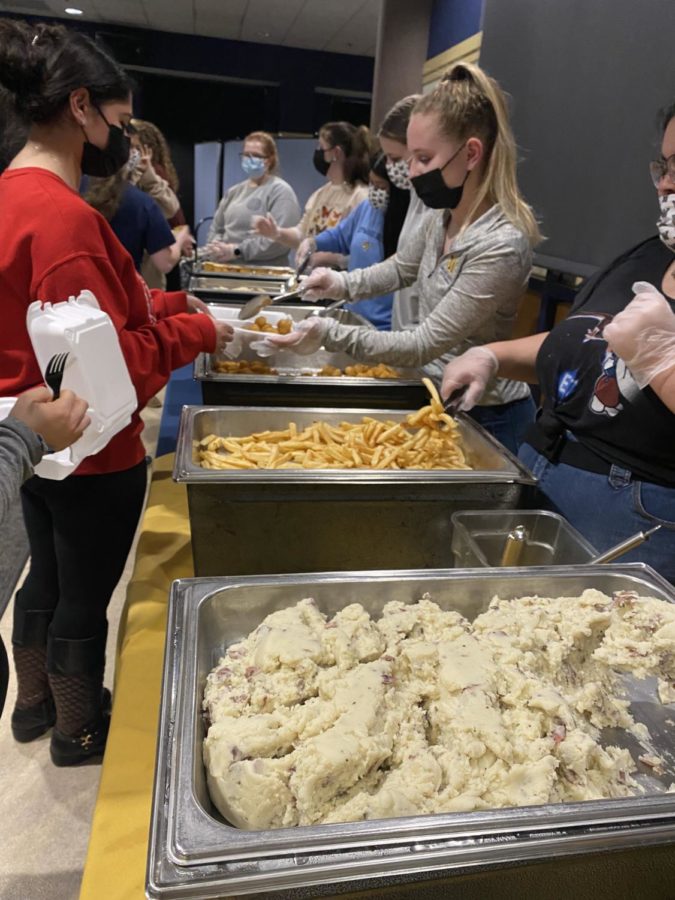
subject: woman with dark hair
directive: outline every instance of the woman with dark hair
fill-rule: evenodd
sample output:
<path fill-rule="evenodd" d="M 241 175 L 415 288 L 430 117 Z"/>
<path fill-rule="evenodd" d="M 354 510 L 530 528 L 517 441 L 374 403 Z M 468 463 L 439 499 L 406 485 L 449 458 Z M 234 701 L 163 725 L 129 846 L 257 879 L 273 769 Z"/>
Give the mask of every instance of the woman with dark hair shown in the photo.
<path fill-rule="evenodd" d="M 395 103 L 385 116 L 378 132 L 378 139 L 385 156 L 388 175 L 392 183 L 398 188 L 409 192 L 410 200 L 406 216 L 399 234 L 398 247 L 403 249 L 416 233 L 425 228 L 424 221 L 430 211 L 412 188 L 408 168 L 409 153 L 407 143 L 407 129 L 415 104 L 421 99 L 421 95 L 415 94 L 404 97 Z M 413 328 L 419 323 L 419 301 L 418 284 L 414 284 L 401 287 L 395 291 L 392 312 L 392 329 L 397 330 Z"/>
<path fill-rule="evenodd" d="M 327 177 L 327 183 L 313 193 L 306 203 L 304 213 L 299 223 L 293 227 L 281 227 L 272 215 L 255 216 L 253 220 L 253 227 L 261 235 L 291 248 L 298 248 L 304 238 L 314 237 L 326 229 L 334 227 L 362 202 L 367 199 L 367 186 L 371 151 L 369 129 L 364 126 L 356 127 L 346 122 L 325 123 L 319 131 L 318 143 L 312 162 L 319 173 Z M 315 259 L 315 265 L 345 265 L 344 256 L 330 253 Z"/>
<path fill-rule="evenodd" d="M 675 584 L 675 297 L 675 104 L 660 116 L 661 145 L 659 158 L 649 165 L 659 202 L 658 234 L 631 248 L 590 279 L 579 291 L 569 316 L 549 333 L 472 348 L 451 362 L 444 371 L 443 395 L 466 387 L 462 408 L 470 409 L 498 376 L 540 385 L 543 403 L 536 422 L 527 432 L 519 455 L 538 478 L 538 487 L 552 509 L 560 511 L 598 550 L 605 550 L 637 532 L 663 526 L 650 540 L 621 558 L 648 563 Z"/>
<path fill-rule="evenodd" d="M 105 218 L 122 244 L 132 256 L 137 271 L 142 274 L 145 255 L 160 274 L 165 275 L 175 267 L 184 253 L 190 251 L 193 240 L 188 230 L 172 231 L 157 202 L 150 196 L 128 182 L 124 167 L 120 172 L 107 179 L 90 178 L 85 181 L 84 199 Z"/>
<path fill-rule="evenodd" d="M 295 259 L 300 266 L 307 255 L 313 260 L 316 255 L 331 252 L 348 255 L 348 270 L 363 268 L 376 264 L 395 252 L 400 231 L 408 208 L 409 192 L 393 186 L 389 180 L 384 154 L 378 153 L 372 159 L 369 180 L 368 197 L 337 225 L 322 232 L 314 238 L 306 238 L 300 246 Z M 380 330 L 390 330 L 393 296 L 391 292 L 363 300 L 356 300 L 347 306 L 368 320 Z"/>
<path fill-rule="evenodd" d="M 55 765 L 73 765 L 102 757 L 109 724 L 110 693 L 102 688 L 107 627 L 106 609 L 127 558 L 144 499 L 147 476 L 139 410 L 166 383 L 172 370 L 192 361 L 200 351 L 212 352 L 232 339 L 232 328 L 205 315 L 188 315 L 187 294 L 149 293 L 106 220 L 77 194 L 82 174 L 110 178 L 126 163 L 130 152 L 127 130 L 131 114 L 131 82 L 115 61 L 85 35 L 56 26 L 0 20 L 0 85 L 12 98 L 15 112 L 28 128 L 28 139 L 0 178 L 0 299 L 3 325 L 0 331 L 0 395 L 15 396 L 43 382 L 26 327 L 26 309 L 33 301 L 59 302 L 88 288 L 114 323 L 139 403 L 130 424 L 64 481 L 51 481 L 35 476 L 22 487 L 22 501 L 31 550 L 30 571 L 15 601 L 12 640 L 18 690 L 11 728 L 17 741 L 33 740 L 55 725 L 49 749 Z"/>

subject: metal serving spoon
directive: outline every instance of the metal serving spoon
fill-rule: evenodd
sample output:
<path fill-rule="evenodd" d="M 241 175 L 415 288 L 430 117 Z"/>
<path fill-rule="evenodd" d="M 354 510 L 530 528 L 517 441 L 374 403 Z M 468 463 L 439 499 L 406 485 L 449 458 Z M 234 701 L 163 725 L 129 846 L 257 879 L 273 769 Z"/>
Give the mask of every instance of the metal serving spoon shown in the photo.
<path fill-rule="evenodd" d="M 293 291 L 277 295 L 273 297 L 269 295 L 265 294 L 258 295 L 252 298 L 243 305 L 238 314 L 238 319 L 241 320 L 252 318 L 257 315 L 260 311 L 268 306 L 300 297 L 305 293 L 305 288 L 301 287 Z"/>

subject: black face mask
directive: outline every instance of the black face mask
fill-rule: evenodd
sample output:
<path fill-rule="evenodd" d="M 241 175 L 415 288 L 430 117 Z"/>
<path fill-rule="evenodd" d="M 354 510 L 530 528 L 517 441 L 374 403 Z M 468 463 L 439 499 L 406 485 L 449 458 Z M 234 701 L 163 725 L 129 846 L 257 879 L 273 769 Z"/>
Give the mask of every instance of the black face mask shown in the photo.
<path fill-rule="evenodd" d="M 87 140 L 84 141 L 81 163 L 82 173 L 93 177 L 107 178 L 117 173 L 128 162 L 130 150 L 130 139 L 120 127 L 109 124 L 101 111 L 97 108 L 99 113 L 108 126 L 109 131 L 107 145 L 102 149 Z"/>
<path fill-rule="evenodd" d="M 443 170 L 458 154 L 464 145 L 463 143 L 447 162 L 443 166 L 410 179 L 413 187 L 425 206 L 434 209 L 447 209 L 454 210 L 461 202 L 464 186 L 469 174 L 468 169 L 462 182 L 459 186 L 449 187 L 445 184 L 442 175 Z"/>
<path fill-rule="evenodd" d="M 325 160 L 324 151 L 320 147 L 314 150 L 313 159 L 313 163 L 315 168 L 322 176 L 326 175 L 331 164 L 331 163 Z"/>

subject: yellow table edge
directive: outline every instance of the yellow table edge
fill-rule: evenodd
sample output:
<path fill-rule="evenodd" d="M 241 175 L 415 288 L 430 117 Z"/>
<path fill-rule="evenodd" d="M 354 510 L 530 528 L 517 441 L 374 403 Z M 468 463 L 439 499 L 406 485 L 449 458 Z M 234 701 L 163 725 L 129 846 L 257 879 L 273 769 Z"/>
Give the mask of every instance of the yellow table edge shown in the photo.
<path fill-rule="evenodd" d="M 81 900 L 129 900 L 145 896 L 145 877 L 158 725 L 169 589 L 173 580 L 193 576 L 186 489 L 172 480 L 173 454 L 159 458 L 154 464 L 147 505 L 142 521 L 135 563 L 119 628 L 112 718 L 95 809 L 80 895 Z"/>

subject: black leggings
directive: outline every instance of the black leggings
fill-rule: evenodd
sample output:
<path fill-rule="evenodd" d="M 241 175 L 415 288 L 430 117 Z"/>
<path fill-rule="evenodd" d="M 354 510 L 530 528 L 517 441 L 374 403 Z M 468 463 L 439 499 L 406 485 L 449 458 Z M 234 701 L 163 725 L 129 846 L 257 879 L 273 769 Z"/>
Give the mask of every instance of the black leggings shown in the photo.
<path fill-rule="evenodd" d="M 32 477 L 22 488 L 22 503 L 31 552 L 30 570 L 23 586 L 16 596 L 16 606 L 24 610 L 53 610 L 51 630 L 54 637 L 69 639 L 87 638 L 101 633 L 106 627 L 106 609 L 123 571 L 142 509 L 147 481 L 147 465 L 143 462 L 128 470 L 104 475 L 71 476 L 62 481 Z"/>

